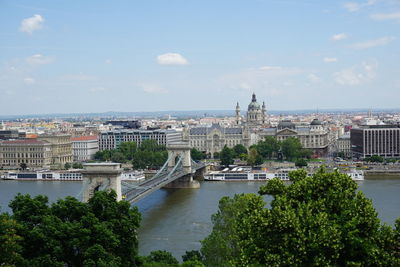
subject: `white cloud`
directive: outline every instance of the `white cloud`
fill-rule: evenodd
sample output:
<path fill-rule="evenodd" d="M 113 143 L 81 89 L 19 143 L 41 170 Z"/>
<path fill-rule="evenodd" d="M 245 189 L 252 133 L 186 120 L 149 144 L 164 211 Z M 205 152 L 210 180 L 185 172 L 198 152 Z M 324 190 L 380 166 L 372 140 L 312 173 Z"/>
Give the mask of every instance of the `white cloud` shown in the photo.
<path fill-rule="evenodd" d="M 165 65 L 184 65 L 188 64 L 188 61 L 181 55 L 177 53 L 167 53 L 165 54 L 164 54 L 157 56 L 157 60 L 158 64 Z"/>
<path fill-rule="evenodd" d="M 368 1 L 360 3 L 358 2 L 347 2 L 343 4 L 344 8 L 345 8 L 350 12 L 354 12 L 358 11 L 363 8 L 366 7 L 374 5 L 379 0 L 368 0 Z"/>
<path fill-rule="evenodd" d="M 337 58 L 333 57 L 325 57 L 324 59 L 323 57 L 323 61 L 327 63 L 337 62 Z"/>
<path fill-rule="evenodd" d="M 375 78 L 376 75 L 377 63 L 369 63 L 365 62 L 361 64 L 354 66 L 350 68 L 342 70 L 333 74 L 335 82 L 342 85 L 349 85 L 353 86 L 363 84 L 368 82 Z"/>
<path fill-rule="evenodd" d="M 143 91 L 147 93 L 166 93 L 167 91 L 166 89 L 158 85 L 154 84 L 139 84 Z"/>
<path fill-rule="evenodd" d="M 309 80 L 310 81 L 314 83 L 317 83 L 321 81 L 321 78 L 315 74 L 314 73 L 310 73 L 307 77 Z"/>
<path fill-rule="evenodd" d="M 39 30 L 43 27 L 44 19 L 41 15 L 35 14 L 34 16 L 21 20 L 20 31 L 25 32 L 29 34 L 32 34 L 34 31 Z"/>
<path fill-rule="evenodd" d="M 383 46 L 396 39 L 392 36 L 386 36 L 388 37 L 377 38 L 379 39 L 369 40 L 364 42 L 356 43 L 350 46 L 351 48 L 358 49 L 366 49 L 375 47 L 379 46 Z"/>
<path fill-rule="evenodd" d="M 34 79 L 30 77 L 26 77 L 25 79 L 24 77 L 24 83 L 28 85 L 31 85 L 35 83 L 35 79 Z"/>
<path fill-rule="evenodd" d="M 36 65 L 48 64 L 53 62 L 54 60 L 54 58 L 48 56 L 44 56 L 40 54 L 36 54 L 31 56 L 27 58 L 26 59 L 26 60 L 29 64 Z"/>
<path fill-rule="evenodd" d="M 380 21 L 387 20 L 400 20 L 400 12 L 395 12 L 397 13 L 382 13 L 374 14 L 370 15 L 370 18 L 374 20 Z"/>
<path fill-rule="evenodd" d="M 338 41 L 343 40 L 348 38 L 348 35 L 344 33 L 338 33 L 340 34 L 336 34 L 331 37 L 331 40 L 336 41 Z"/>

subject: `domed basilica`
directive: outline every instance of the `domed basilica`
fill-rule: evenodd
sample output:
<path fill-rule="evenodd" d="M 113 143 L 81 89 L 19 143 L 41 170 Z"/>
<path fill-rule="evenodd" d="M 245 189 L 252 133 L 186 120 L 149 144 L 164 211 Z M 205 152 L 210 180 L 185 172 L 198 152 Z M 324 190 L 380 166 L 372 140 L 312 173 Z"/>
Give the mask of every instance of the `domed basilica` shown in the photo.
<path fill-rule="evenodd" d="M 245 122 L 244 120 L 243 122 L 241 115 L 240 114 L 240 108 L 239 103 L 237 103 L 235 111 L 236 111 L 236 124 L 239 125 L 244 125 L 250 127 L 256 127 L 265 125 L 267 123 L 266 118 L 266 108 L 265 103 L 264 101 L 261 107 L 259 103 L 258 104 L 255 93 L 254 94 L 253 92 L 251 101 L 248 107 L 247 113 Z"/>

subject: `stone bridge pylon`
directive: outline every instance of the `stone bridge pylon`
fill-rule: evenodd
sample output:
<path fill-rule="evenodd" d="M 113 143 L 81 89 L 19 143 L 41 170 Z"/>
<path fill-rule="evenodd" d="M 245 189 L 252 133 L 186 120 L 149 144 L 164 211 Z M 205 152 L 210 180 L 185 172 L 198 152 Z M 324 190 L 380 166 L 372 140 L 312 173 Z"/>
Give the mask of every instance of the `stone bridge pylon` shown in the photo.
<path fill-rule="evenodd" d="M 113 190 L 116 192 L 118 201 L 122 200 L 121 183 L 121 175 L 122 171 L 120 163 L 86 163 L 82 172 L 83 182 L 82 201 L 86 202 L 93 196 L 96 191 L 108 191 Z"/>
<path fill-rule="evenodd" d="M 190 152 L 191 148 L 187 142 L 177 142 L 173 143 L 167 145 L 168 157 L 168 169 L 173 170 L 178 162 L 181 158 L 182 169 L 186 174 L 180 178 L 173 181 L 165 186 L 163 187 L 170 188 L 200 188 L 200 183 L 192 178 L 196 170 L 192 166 L 192 161 Z"/>

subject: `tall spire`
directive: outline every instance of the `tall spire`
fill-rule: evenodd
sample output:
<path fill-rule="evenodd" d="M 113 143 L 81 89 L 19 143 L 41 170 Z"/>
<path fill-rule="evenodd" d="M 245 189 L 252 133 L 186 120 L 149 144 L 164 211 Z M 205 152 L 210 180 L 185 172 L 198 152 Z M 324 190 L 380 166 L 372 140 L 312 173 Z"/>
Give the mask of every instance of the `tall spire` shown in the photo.
<path fill-rule="evenodd" d="M 253 91 L 252 98 L 252 102 L 257 102 L 255 93 Z"/>

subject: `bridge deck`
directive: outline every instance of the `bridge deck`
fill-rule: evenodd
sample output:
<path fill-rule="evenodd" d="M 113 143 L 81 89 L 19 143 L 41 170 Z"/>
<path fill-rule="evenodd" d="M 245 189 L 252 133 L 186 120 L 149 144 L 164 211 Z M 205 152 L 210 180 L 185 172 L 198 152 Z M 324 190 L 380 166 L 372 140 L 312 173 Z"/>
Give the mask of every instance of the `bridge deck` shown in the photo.
<path fill-rule="evenodd" d="M 149 179 L 137 184 L 138 185 L 133 185 L 130 183 L 124 183 L 125 190 L 122 192 L 124 196 L 126 201 L 133 203 L 143 198 L 149 194 L 159 189 L 177 179 L 194 172 L 200 168 L 204 167 L 204 164 L 198 163 L 193 162 L 192 167 L 192 171 L 190 172 L 185 171 L 179 163 L 171 170 L 167 170 L 169 169 L 163 167 L 156 175 Z"/>

